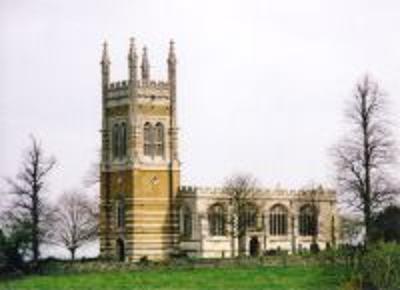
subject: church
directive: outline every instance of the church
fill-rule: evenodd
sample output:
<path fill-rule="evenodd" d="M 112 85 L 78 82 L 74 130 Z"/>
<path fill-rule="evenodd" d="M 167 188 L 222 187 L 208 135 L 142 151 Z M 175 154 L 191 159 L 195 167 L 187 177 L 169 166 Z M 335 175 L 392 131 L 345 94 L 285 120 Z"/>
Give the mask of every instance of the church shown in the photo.
<path fill-rule="evenodd" d="M 179 134 L 177 123 L 177 60 L 173 41 L 170 42 L 167 60 L 167 81 L 156 81 L 151 78 L 150 65 L 146 46 L 144 46 L 139 65 L 134 39 L 131 39 L 127 55 L 128 73 L 127 80 L 110 82 L 110 58 L 106 42 L 104 46 L 101 60 L 102 110 L 100 181 L 100 256 L 122 261 L 137 261 L 144 258 L 152 260 L 163 260 L 179 253 L 198 258 L 215 258 L 234 257 L 239 255 L 239 246 L 231 220 L 232 206 L 226 192 L 221 188 L 186 186 L 180 185 Z M 247 207 L 246 230 L 243 245 L 243 254 L 255 256 L 278 250 L 294 253 L 298 251 L 309 250 L 312 245 L 317 245 L 320 249 L 337 246 L 338 238 L 338 225 L 336 192 L 321 187 L 311 190 L 263 189 L 256 192 L 252 201 Z"/>

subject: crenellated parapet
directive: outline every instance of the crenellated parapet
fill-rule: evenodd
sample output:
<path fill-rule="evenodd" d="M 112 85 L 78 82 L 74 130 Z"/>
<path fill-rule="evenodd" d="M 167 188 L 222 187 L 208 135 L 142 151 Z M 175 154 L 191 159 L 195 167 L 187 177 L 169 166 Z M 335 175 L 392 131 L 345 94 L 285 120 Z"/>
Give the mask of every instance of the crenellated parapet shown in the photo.
<path fill-rule="evenodd" d="M 124 90 L 128 89 L 128 81 L 126 80 L 122 80 L 124 81 L 119 81 L 110 83 L 109 87 L 108 88 L 109 91 L 118 90 Z"/>
<path fill-rule="evenodd" d="M 262 199 L 277 198 L 293 199 L 302 200 L 309 200 L 313 199 L 318 200 L 329 200 L 336 201 L 336 193 L 334 190 L 321 188 L 314 189 L 290 189 L 274 188 L 276 189 L 268 188 L 262 188 L 254 192 L 254 197 Z M 222 197 L 226 196 L 223 187 L 207 187 L 185 186 L 181 186 L 179 189 L 180 194 L 184 196 L 187 195 L 194 195 L 197 197 Z"/>

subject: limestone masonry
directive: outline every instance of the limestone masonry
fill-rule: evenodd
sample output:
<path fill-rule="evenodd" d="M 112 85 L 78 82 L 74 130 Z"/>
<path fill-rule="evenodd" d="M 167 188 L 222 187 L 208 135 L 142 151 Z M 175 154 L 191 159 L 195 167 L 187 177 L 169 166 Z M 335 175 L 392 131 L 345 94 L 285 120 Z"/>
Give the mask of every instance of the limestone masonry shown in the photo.
<path fill-rule="evenodd" d="M 128 80 L 110 83 L 110 60 L 105 42 L 101 62 L 102 86 L 102 131 L 101 176 L 100 251 L 102 256 L 125 261 L 136 261 L 144 257 L 155 260 L 167 259 L 172 254 L 182 253 L 198 257 L 228 257 L 238 255 L 239 247 L 229 216 L 231 211 L 229 200 L 224 191 L 218 188 L 204 188 L 188 186 L 180 186 L 180 168 L 176 111 L 176 69 L 177 63 L 173 41 L 170 42 L 167 64 L 168 81 L 155 81 L 151 79 L 147 47 L 143 49 L 140 66 L 133 38 L 131 40 L 128 55 Z M 311 244 L 317 244 L 321 248 L 337 245 L 338 225 L 335 192 L 320 187 L 314 190 L 300 191 L 277 189 L 257 192 L 246 216 L 247 229 L 243 251 L 250 255 L 258 255 L 268 250 L 284 250 L 291 252 L 310 248 Z"/>

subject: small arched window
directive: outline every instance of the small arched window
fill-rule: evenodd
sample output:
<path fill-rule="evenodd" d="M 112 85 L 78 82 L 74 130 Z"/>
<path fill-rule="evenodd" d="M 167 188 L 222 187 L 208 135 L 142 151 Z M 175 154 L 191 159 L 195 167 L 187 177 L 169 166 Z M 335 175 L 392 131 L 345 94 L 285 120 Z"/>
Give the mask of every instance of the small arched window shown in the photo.
<path fill-rule="evenodd" d="M 302 236 L 313 236 L 317 234 L 318 232 L 318 217 L 316 208 L 312 205 L 305 205 L 300 208 L 299 217 L 299 234 Z"/>
<path fill-rule="evenodd" d="M 211 236 L 221 236 L 225 235 L 226 231 L 225 226 L 226 228 L 226 223 L 225 212 L 224 207 L 220 204 L 213 204 L 215 205 L 211 206 L 208 212 L 209 230 Z"/>
<path fill-rule="evenodd" d="M 111 143 L 112 149 L 112 154 L 114 159 L 119 157 L 119 126 L 118 124 L 114 124 L 113 126 L 112 133 L 112 145 Z"/>
<path fill-rule="evenodd" d="M 119 143 L 120 147 L 119 152 L 120 150 L 120 158 L 122 158 L 126 156 L 127 154 L 127 127 L 125 122 L 122 122 L 120 126 L 120 141 Z"/>
<path fill-rule="evenodd" d="M 192 237 L 192 213 L 190 208 L 186 205 L 183 205 L 181 209 L 181 224 L 180 222 L 181 228 L 181 233 L 184 238 L 189 239 Z"/>
<path fill-rule="evenodd" d="M 157 123 L 155 127 L 155 155 L 158 156 L 163 156 L 164 154 L 164 127 L 162 123 Z"/>
<path fill-rule="evenodd" d="M 148 122 L 146 122 L 144 126 L 144 155 L 147 156 L 153 156 L 154 152 L 153 154 L 153 130 L 152 125 Z"/>
<path fill-rule="evenodd" d="M 240 215 L 239 224 L 240 222 L 240 228 L 244 230 L 257 228 L 257 224 L 258 214 L 257 207 L 252 203 L 247 203 L 243 205 Z"/>
<path fill-rule="evenodd" d="M 282 205 L 276 205 L 271 208 L 269 215 L 269 227 L 270 235 L 276 236 L 277 235 L 287 235 L 288 231 L 288 212 L 286 208 Z"/>

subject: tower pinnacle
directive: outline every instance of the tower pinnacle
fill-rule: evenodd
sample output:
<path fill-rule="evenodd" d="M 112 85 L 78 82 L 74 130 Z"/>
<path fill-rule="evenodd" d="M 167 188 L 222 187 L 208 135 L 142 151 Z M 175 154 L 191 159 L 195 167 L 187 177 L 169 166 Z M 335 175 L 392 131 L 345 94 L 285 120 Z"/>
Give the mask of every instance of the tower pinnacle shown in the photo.
<path fill-rule="evenodd" d="M 106 66 L 110 64 L 110 62 L 108 54 L 108 45 L 106 40 L 103 44 L 103 51 L 101 63 L 104 66 Z"/>
<path fill-rule="evenodd" d="M 147 52 L 147 48 L 145 45 L 143 48 L 142 63 L 141 67 L 142 75 L 142 81 L 145 82 L 149 82 L 150 78 L 150 67 Z"/>
<path fill-rule="evenodd" d="M 134 82 L 135 84 L 137 77 L 137 71 L 136 73 L 137 67 L 137 57 L 135 43 L 135 39 L 132 37 L 130 40 L 130 44 L 128 56 L 128 65 L 129 81 Z"/>
<path fill-rule="evenodd" d="M 176 64 L 176 60 L 175 49 L 175 44 L 174 40 L 171 39 L 170 42 L 169 52 L 168 59 L 168 64 Z"/>

